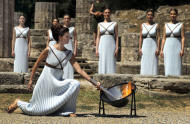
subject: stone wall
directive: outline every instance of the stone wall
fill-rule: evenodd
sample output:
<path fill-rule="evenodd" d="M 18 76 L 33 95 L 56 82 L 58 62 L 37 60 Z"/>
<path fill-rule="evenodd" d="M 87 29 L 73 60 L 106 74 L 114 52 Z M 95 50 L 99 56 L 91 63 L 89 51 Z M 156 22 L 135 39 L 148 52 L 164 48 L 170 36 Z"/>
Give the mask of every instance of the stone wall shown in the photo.
<path fill-rule="evenodd" d="M 0 0 L 0 29 L 0 57 L 11 57 L 11 48 L 12 32 L 13 25 L 14 9 L 14 0 Z"/>
<path fill-rule="evenodd" d="M 56 16 L 56 11 L 57 13 L 56 9 L 57 3 L 55 2 L 36 2 L 35 5 L 35 14 L 34 23 L 35 29 L 49 29 L 51 25 L 52 21 Z"/>
<path fill-rule="evenodd" d="M 117 21 L 119 26 L 119 32 L 120 36 L 122 33 L 139 33 L 140 29 L 140 25 L 145 22 L 146 22 L 146 11 L 139 10 L 133 9 L 129 10 L 118 10 L 114 13 L 113 13 L 111 17 L 113 21 Z M 154 20 L 155 22 L 160 24 L 161 28 L 161 33 L 163 30 L 164 23 L 168 22 L 170 20 L 169 13 L 169 9 L 173 6 L 160 6 L 156 11 Z M 181 6 L 176 6 L 174 7 L 178 9 L 179 14 L 177 19 L 181 22 L 184 22 L 186 31 L 190 31 L 190 15 L 189 17 L 190 11 L 190 5 L 179 5 Z"/>
<path fill-rule="evenodd" d="M 30 74 L 26 73 L 22 73 L 8 72 L 0 72 L 0 92 L 13 93 L 28 93 L 29 91 L 27 89 L 27 85 L 29 81 L 30 77 Z M 35 74 L 33 81 L 34 86 L 39 76 L 39 73 L 35 73 Z"/>
<path fill-rule="evenodd" d="M 77 0 L 76 3 L 76 27 L 78 35 L 79 50 L 79 54 L 83 55 L 81 56 L 88 59 L 89 60 L 97 60 L 97 58 L 95 56 L 95 46 L 93 44 L 93 36 L 90 27 L 92 17 L 89 13 L 89 9 L 91 5 L 91 0 Z"/>
<path fill-rule="evenodd" d="M 146 94 L 153 93 L 157 95 L 165 93 L 164 94 L 164 96 L 175 95 L 179 96 L 182 94 L 186 94 L 190 93 L 190 78 L 189 76 L 171 77 L 167 77 L 159 75 L 155 76 L 144 76 L 129 74 L 115 74 L 113 75 L 94 75 L 94 79 L 101 82 L 102 86 L 106 88 L 113 86 L 117 84 L 128 82 L 130 81 L 136 85 L 138 89 L 137 92 L 144 93 Z"/>

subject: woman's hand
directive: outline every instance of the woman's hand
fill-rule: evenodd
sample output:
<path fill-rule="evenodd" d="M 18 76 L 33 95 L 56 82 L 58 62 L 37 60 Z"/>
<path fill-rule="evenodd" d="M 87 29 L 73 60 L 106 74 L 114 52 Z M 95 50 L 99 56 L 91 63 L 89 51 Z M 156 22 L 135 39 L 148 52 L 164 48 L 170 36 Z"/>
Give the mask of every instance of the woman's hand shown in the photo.
<path fill-rule="evenodd" d="M 99 53 L 97 49 L 96 52 L 96 56 L 99 57 Z"/>
<path fill-rule="evenodd" d="M 180 53 L 181 58 L 184 54 L 184 50 L 181 50 Z"/>
<path fill-rule="evenodd" d="M 160 53 L 160 54 L 163 59 L 164 55 L 163 51 L 160 52 Z"/>
<path fill-rule="evenodd" d="M 32 91 L 33 87 L 32 86 L 32 81 L 30 80 L 28 84 L 28 90 L 31 91 Z"/>
<path fill-rule="evenodd" d="M 139 53 L 142 57 L 142 49 L 140 47 L 139 52 Z"/>
<path fill-rule="evenodd" d="M 75 50 L 73 54 L 76 58 L 77 55 L 77 51 Z"/>
<path fill-rule="evenodd" d="M 118 55 L 118 48 L 116 48 L 114 54 L 116 58 Z"/>
<path fill-rule="evenodd" d="M 11 55 L 13 56 L 11 57 L 15 57 L 15 51 L 12 51 Z"/>
<path fill-rule="evenodd" d="M 30 57 L 30 49 L 28 52 L 28 57 Z"/>
<path fill-rule="evenodd" d="M 96 16 L 101 16 L 103 14 L 99 11 L 98 11 L 93 14 Z"/>
<path fill-rule="evenodd" d="M 97 82 L 97 84 L 96 88 L 99 90 L 102 90 L 100 89 L 101 83 L 99 82 Z"/>
<path fill-rule="evenodd" d="M 155 53 L 156 56 L 159 56 L 159 49 L 157 49 Z"/>

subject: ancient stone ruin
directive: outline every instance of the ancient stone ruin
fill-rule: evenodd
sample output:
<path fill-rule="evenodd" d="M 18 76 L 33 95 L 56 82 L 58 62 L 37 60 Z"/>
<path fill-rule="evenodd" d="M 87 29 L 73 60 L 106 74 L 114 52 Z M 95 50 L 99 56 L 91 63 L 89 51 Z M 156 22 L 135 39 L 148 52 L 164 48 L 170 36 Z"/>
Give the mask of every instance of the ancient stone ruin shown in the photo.
<path fill-rule="evenodd" d="M 145 21 L 146 15 L 144 11 L 136 10 L 119 10 L 112 14 L 112 20 L 118 22 L 119 27 L 120 47 L 119 45 L 120 53 L 121 57 L 117 63 L 117 72 L 119 74 L 107 76 L 101 75 L 97 75 L 93 78 L 100 80 L 103 80 L 103 82 L 110 82 L 115 83 L 122 79 L 121 81 L 131 80 L 135 82 L 139 88 L 144 89 L 149 92 L 156 92 L 157 90 L 166 92 L 169 91 L 179 93 L 179 90 L 183 90 L 189 92 L 190 90 L 184 86 L 189 86 L 190 64 L 190 57 L 187 55 L 190 51 L 190 33 L 186 31 L 185 54 L 183 61 L 182 72 L 184 76 L 178 77 L 170 77 L 160 76 L 164 74 L 163 58 L 159 58 L 159 76 L 149 77 L 143 77 L 138 75 L 140 70 L 140 57 L 138 53 L 139 25 Z M 0 77 L 2 80 L 0 83 L 0 92 L 11 91 L 19 91 L 14 89 L 14 84 L 19 90 L 24 89 L 24 87 L 28 78 L 29 74 L 18 74 L 12 73 L 13 63 L 14 58 L 11 58 L 11 44 L 12 28 L 21 13 L 14 12 L 14 0 L 1 0 L 0 9 L 0 73 Z M 91 0 L 76 0 L 76 17 L 72 20 L 77 30 L 78 36 L 78 43 L 79 53 L 77 58 L 82 68 L 86 71 L 91 75 L 97 73 L 97 62 L 98 58 L 95 55 L 95 47 L 93 44 L 93 40 L 92 33 L 90 27 L 92 17 L 89 13 L 90 4 Z M 30 70 L 42 50 L 46 47 L 47 33 L 47 29 L 49 29 L 53 18 L 56 17 L 57 12 L 56 8 L 58 4 L 55 2 L 36 2 L 35 7 L 34 29 L 31 29 L 31 33 L 32 49 L 31 57 L 29 61 Z M 167 9 L 170 7 L 166 6 L 167 7 L 161 7 L 157 10 L 156 15 L 155 21 L 158 22 L 162 25 L 168 20 L 168 16 Z M 190 30 L 189 21 L 190 19 L 186 15 L 190 14 L 190 6 L 183 8 L 179 5 L 180 21 L 184 21 L 187 26 L 186 30 Z M 43 63 L 40 67 L 39 72 L 43 69 Z M 80 78 L 80 76 L 75 73 L 75 77 Z M 13 80 L 12 76 L 15 77 Z"/>

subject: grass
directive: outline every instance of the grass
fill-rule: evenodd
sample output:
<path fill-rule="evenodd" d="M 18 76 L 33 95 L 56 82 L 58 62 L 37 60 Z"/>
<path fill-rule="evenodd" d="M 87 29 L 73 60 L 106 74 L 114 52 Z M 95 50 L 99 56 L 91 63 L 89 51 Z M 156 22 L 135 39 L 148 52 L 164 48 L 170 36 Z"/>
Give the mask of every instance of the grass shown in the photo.
<path fill-rule="evenodd" d="M 152 108 L 160 109 L 163 108 L 169 108 L 174 109 L 179 108 L 183 109 L 187 107 L 188 108 L 190 108 L 190 98 L 183 98 L 185 97 L 179 98 L 172 98 L 154 97 L 150 97 L 146 95 L 139 94 L 137 92 L 136 96 L 136 99 L 137 109 L 147 109 L 151 107 Z M 79 93 L 77 103 L 77 111 L 87 111 L 97 110 L 98 112 L 99 96 L 99 91 L 98 91 L 93 88 L 89 86 L 82 86 Z M 0 112 L 5 112 L 7 107 L 17 98 L 21 99 L 25 101 L 29 101 L 30 97 L 31 99 L 31 94 L 6 93 L 1 93 L 0 96 Z M 105 102 L 105 107 L 111 111 L 113 111 L 118 108 L 116 108 L 111 106 L 106 103 Z M 128 104 L 125 108 L 125 109 L 129 109 L 130 108 L 130 104 Z"/>

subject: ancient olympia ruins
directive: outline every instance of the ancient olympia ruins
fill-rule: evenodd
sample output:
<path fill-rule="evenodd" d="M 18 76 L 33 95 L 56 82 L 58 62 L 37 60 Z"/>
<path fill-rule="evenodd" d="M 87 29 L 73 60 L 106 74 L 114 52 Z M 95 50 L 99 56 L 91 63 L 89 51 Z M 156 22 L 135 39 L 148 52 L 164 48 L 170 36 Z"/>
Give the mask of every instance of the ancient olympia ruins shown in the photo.
<path fill-rule="evenodd" d="M 135 30 L 131 30 L 135 27 L 138 27 L 138 23 L 132 24 L 129 19 L 122 18 L 121 16 L 126 16 L 130 15 L 130 11 L 125 12 L 121 14 L 121 11 L 116 11 L 112 16 L 113 20 L 118 22 L 119 28 L 119 37 L 120 41 L 119 50 L 120 48 L 119 56 L 117 64 L 117 74 L 113 75 L 95 75 L 94 78 L 98 80 L 102 80 L 104 86 L 107 87 L 112 86 L 114 82 L 120 83 L 131 80 L 135 83 L 142 93 L 146 93 L 152 95 L 177 95 L 182 96 L 188 94 L 190 91 L 190 58 L 187 54 L 183 57 L 183 61 L 182 72 L 183 76 L 177 77 L 167 77 L 163 76 L 164 70 L 163 59 L 159 59 L 159 76 L 147 77 L 138 75 L 140 68 L 140 57 L 138 54 L 138 41 L 139 35 Z M 29 74 L 17 74 L 12 72 L 13 68 L 13 59 L 11 56 L 11 49 L 12 29 L 18 18 L 22 13 L 14 12 L 14 0 L 0 0 L 0 21 L 0 88 L 0 92 L 27 92 L 26 84 L 29 78 Z M 76 0 L 76 17 L 72 21 L 76 28 L 78 33 L 79 49 L 79 54 L 77 58 L 81 65 L 89 74 L 93 74 L 97 73 L 97 59 L 95 56 L 95 48 L 92 41 L 93 38 L 90 29 L 91 18 L 92 18 L 89 14 L 90 0 Z M 52 20 L 56 14 L 56 2 L 36 2 L 35 6 L 34 29 L 31 29 L 32 50 L 31 57 L 29 61 L 31 69 L 36 59 L 39 55 L 41 51 L 45 48 L 46 42 L 46 32 L 49 28 Z M 168 19 L 163 16 L 167 14 L 164 7 L 160 7 L 156 13 L 160 17 L 155 19 L 156 21 L 162 23 Z M 190 53 L 190 33 L 186 31 L 185 53 L 189 53 Z M 145 17 L 145 11 L 136 11 L 134 14 L 137 19 L 142 21 Z M 190 14 L 190 10 L 184 10 L 184 12 L 181 16 L 181 20 L 188 24 L 186 15 Z M 75 73 L 75 78 L 80 78 L 80 76 Z M 40 75 L 37 73 L 36 78 Z M 42 70 L 43 65 L 40 67 Z M 110 82 L 108 84 L 104 82 Z M 39 68 L 39 73 L 41 70 Z M 188 26 L 187 29 L 190 29 Z"/>

